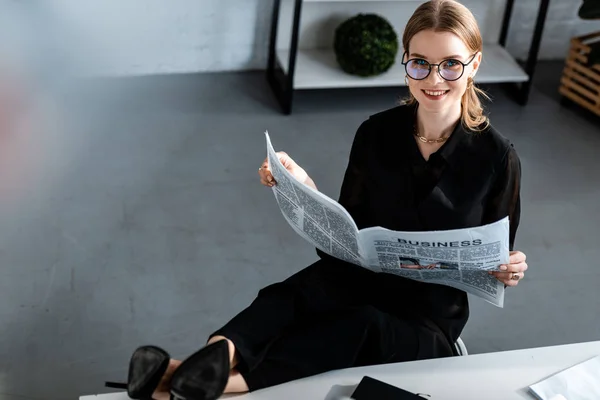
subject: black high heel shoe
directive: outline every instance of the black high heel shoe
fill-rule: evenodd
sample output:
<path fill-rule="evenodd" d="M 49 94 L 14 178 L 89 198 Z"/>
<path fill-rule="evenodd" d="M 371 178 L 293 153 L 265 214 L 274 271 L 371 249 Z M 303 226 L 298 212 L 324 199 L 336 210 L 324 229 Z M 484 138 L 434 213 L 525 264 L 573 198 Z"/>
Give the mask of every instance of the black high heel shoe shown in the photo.
<path fill-rule="evenodd" d="M 158 386 L 169 365 L 170 355 L 162 349 L 155 346 L 141 346 L 132 355 L 129 366 L 128 378 L 127 383 L 106 382 L 104 386 L 113 388 L 126 389 L 129 397 L 136 400 L 152 400 L 152 395 Z"/>
<path fill-rule="evenodd" d="M 229 348 L 226 340 L 220 340 L 201 349 L 186 359 L 175 371 L 171 379 L 171 400 L 217 400 L 224 392 L 230 374 Z"/>

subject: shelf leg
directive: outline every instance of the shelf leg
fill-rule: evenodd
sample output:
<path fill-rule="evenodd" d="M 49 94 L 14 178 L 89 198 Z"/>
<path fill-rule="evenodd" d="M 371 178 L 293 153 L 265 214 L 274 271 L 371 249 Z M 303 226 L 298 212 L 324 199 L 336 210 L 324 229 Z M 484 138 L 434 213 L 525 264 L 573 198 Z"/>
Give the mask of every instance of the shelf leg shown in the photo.
<path fill-rule="evenodd" d="M 276 55 L 276 51 L 277 35 L 279 23 L 279 17 L 281 5 L 281 0 L 274 0 L 272 12 L 270 35 L 268 56 L 266 74 L 267 81 L 273 92 L 274 96 L 285 113 L 285 109 L 283 91 L 283 86 L 277 76 L 279 71 L 278 67 L 278 63 Z"/>
<path fill-rule="evenodd" d="M 291 114 L 294 91 L 294 82 L 299 38 L 299 33 L 303 0 L 295 0 L 294 15 L 292 30 L 292 34 L 290 47 L 290 51 L 288 63 L 288 73 L 286 77 L 284 92 L 284 113 L 287 115 Z"/>
<path fill-rule="evenodd" d="M 270 36 L 268 57 L 267 66 L 267 77 L 274 76 L 276 63 L 276 45 L 278 26 L 281 0 L 274 0 L 271 22 Z"/>
<path fill-rule="evenodd" d="M 288 72 L 286 76 L 277 59 L 276 48 L 279 17 L 281 6 L 281 0 L 275 0 L 272 13 L 269 50 L 266 73 L 268 82 L 285 115 L 291 114 L 294 89 L 294 80 L 299 37 L 300 20 L 302 9 L 302 0 L 295 0 L 294 14 L 290 47 L 290 53 L 288 63 Z"/>
<path fill-rule="evenodd" d="M 281 75 L 281 70 L 274 66 L 272 71 L 267 71 L 267 80 L 270 87 L 275 97 L 281 108 L 284 113 L 286 112 L 285 101 L 283 89 L 283 85 L 278 75 Z"/>
<path fill-rule="evenodd" d="M 514 0 L 507 0 L 504 13 L 501 32 L 499 38 L 499 43 L 502 47 L 506 47 L 506 43 L 513 11 L 514 4 Z"/>
<path fill-rule="evenodd" d="M 521 105 L 526 105 L 528 101 L 530 92 L 532 85 L 534 76 L 538 61 L 538 57 L 545 23 L 549 7 L 550 0 L 540 0 L 540 3 L 532 40 L 525 66 L 525 71 L 529 77 L 528 81 L 523 83 L 519 91 L 518 100 Z"/>

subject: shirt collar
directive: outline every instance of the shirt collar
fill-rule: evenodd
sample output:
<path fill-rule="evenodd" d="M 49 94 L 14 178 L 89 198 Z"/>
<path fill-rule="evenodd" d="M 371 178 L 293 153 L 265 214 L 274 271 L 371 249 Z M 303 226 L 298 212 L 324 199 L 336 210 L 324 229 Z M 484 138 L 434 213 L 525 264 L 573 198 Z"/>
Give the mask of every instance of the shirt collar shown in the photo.
<path fill-rule="evenodd" d="M 448 165 L 452 166 L 456 165 L 461 158 L 460 152 L 461 144 L 468 133 L 462 123 L 459 121 L 456 125 L 452 133 L 448 139 L 440 148 L 436 153 L 445 160 Z M 408 121 L 411 121 L 411 125 L 407 128 L 410 133 L 411 140 L 415 140 L 414 135 L 414 124 L 416 121 L 416 113 L 418 106 L 417 104 L 410 106 L 412 118 L 407 118 Z"/>
<path fill-rule="evenodd" d="M 455 166 L 460 159 L 460 145 L 464 138 L 467 133 L 462 123 L 458 122 L 452 133 L 448 139 L 440 149 L 439 152 L 440 156 L 451 166 Z"/>

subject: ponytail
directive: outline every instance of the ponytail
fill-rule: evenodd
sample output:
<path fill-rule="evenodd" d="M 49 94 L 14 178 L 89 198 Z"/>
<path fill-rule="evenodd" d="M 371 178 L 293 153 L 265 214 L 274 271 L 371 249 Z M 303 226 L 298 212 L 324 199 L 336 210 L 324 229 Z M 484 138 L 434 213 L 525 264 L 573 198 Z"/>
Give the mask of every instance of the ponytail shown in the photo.
<path fill-rule="evenodd" d="M 462 114 L 461 118 L 463 126 L 469 130 L 478 132 L 486 129 L 489 125 L 489 119 L 484 115 L 484 111 L 481 102 L 480 95 L 489 100 L 489 98 L 484 91 L 476 87 L 472 79 L 473 78 L 468 78 L 467 88 L 461 100 L 462 110 Z"/>

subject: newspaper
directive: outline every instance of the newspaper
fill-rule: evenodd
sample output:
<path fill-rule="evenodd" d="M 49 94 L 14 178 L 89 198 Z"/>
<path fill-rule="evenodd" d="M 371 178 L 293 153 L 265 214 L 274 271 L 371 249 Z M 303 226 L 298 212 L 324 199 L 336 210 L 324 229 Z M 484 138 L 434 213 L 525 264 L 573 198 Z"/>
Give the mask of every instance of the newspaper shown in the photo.
<path fill-rule="evenodd" d="M 450 286 L 479 297 L 502 309 L 504 301 L 504 284 L 487 272 L 509 262 L 509 217 L 487 225 L 472 228 L 429 232 L 400 232 L 378 227 L 372 227 L 359 230 L 353 218 L 339 203 L 311 187 L 295 179 L 280 162 L 272 145 L 268 132 L 265 132 L 269 165 L 274 178 L 277 183 L 272 189 L 283 216 L 296 232 L 320 250 L 332 256 L 379 273 L 389 273 L 419 281 Z"/>

